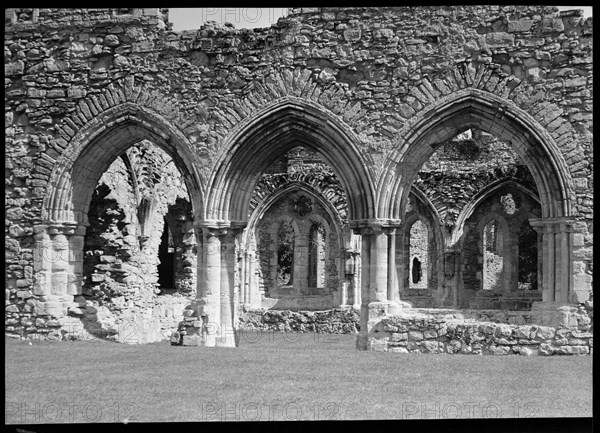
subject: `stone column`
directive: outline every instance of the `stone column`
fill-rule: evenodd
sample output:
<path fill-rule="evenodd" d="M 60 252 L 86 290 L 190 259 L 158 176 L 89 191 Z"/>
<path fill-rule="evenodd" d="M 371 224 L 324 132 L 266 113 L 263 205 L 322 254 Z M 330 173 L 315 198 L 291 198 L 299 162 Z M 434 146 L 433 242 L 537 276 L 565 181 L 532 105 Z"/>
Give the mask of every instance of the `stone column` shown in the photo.
<path fill-rule="evenodd" d="M 572 256 L 573 244 L 572 235 L 574 219 L 570 218 L 534 218 L 529 220 L 532 226 L 538 234 L 538 283 L 541 287 L 542 293 L 542 303 L 566 304 L 570 302 L 576 302 L 572 287 Z"/>
<path fill-rule="evenodd" d="M 363 350 L 367 350 L 368 340 L 368 331 L 369 305 L 371 297 L 371 238 L 372 230 L 365 228 L 361 228 L 354 233 L 361 235 L 360 274 L 360 288 L 356 291 L 360 293 L 360 330 L 356 344 L 357 349 Z"/>
<path fill-rule="evenodd" d="M 371 236 L 371 269 L 375 271 L 371 273 L 371 299 L 376 302 L 384 302 L 388 300 L 388 237 L 382 227 L 374 226 Z"/>
<path fill-rule="evenodd" d="M 75 223 L 59 223 L 52 225 L 40 225 L 35 227 L 35 244 L 33 294 L 39 296 L 40 303 L 36 314 L 47 315 L 55 317 L 64 317 L 67 313 L 67 309 L 73 305 L 74 299 L 82 293 L 83 255 L 84 236 L 86 229 L 86 225 Z"/>
<path fill-rule="evenodd" d="M 219 333 L 216 343 L 217 346 L 228 347 L 236 347 L 234 319 L 234 306 L 232 305 L 234 300 L 234 288 L 235 284 L 234 277 L 236 262 L 235 239 L 235 232 L 230 229 L 226 229 L 221 232 L 220 241 L 221 239 L 220 298 L 220 310 Z"/>
<path fill-rule="evenodd" d="M 399 294 L 397 282 L 396 257 L 396 228 L 387 228 L 384 230 L 388 238 L 388 284 L 387 299 L 391 301 L 399 301 Z"/>
<path fill-rule="evenodd" d="M 242 247 L 243 251 L 240 260 L 240 302 L 245 305 L 249 304 L 248 299 L 248 280 L 247 276 L 248 268 L 248 253 L 245 247 Z"/>
<path fill-rule="evenodd" d="M 218 230 L 204 229 L 203 232 L 204 280 L 203 286 L 202 307 L 199 312 L 206 326 L 203 338 L 204 345 L 209 346 L 216 346 L 221 318 L 220 298 L 221 290 L 221 279 L 222 275 L 221 268 L 222 263 L 221 256 L 221 234 Z"/>
<path fill-rule="evenodd" d="M 344 258 L 342 262 L 342 273 L 344 281 L 342 288 L 343 292 L 340 297 L 340 306 L 356 305 L 357 301 L 357 292 L 360 285 L 355 283 L 358 271 L 357 258 L 359 252 L 350 247 L 341 250 L 341 256 Z"/>
<path fill-rule="evenodd" d="M 361 282 L 362 278 L 361 259 L 362 244 L 359 239 L 357 247 L 353 255 L 354 265 L 354 269 L 355 273 L 353 279 L 353 307 L 360 310 L 361 306 L 362 299 L 361 292 Z"/>
<path fill-rule="evenodd" d="M 357 342 L 357 348 L 363 350 L 367 349 L 373 329 L 385 314 L 395 314 L 404 308 L 410 308 L 410 304 L 400 301 L 390 301 L 387 294 L 391 292 L 389 274 L 389 265 L 390 259 L 389 255 L 390 247 L 389 242 L 394 238 L 387 235 L 394 229 L 390 227 L 383 227 L 379 222 L 375 222 L 366 227 L 357 230 L 362 236 L 361 261 L 361 307 L 360 330 Z"/>

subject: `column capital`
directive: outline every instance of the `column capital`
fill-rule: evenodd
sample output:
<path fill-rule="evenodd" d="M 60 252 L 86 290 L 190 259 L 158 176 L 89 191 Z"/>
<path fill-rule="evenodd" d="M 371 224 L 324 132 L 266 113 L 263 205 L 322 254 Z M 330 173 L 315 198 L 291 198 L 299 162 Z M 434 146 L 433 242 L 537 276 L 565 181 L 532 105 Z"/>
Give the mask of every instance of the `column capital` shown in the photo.
<path fill-rule="evenodd" d="M 78 235 L 82 236 L 85 235 L 87 226 L 89 226 L 89 223 L 81 223 L 74 221 L 59 222 L 55 221 L 52 221 L 45 224 L 38 225 L 34 226 L 34 231 L 37 233 L 41 233 L 45 231 L 49 234 L 53 235 L 60 234 L 68 236 L 73 235 Z"/>
<path fill-rule="evenodd" d="M 380 219 L 374 218 L 372 219 L 354 220 L 349 222 L 348 224 L 355 234 L 366 234 L 361 231 L 367 229 L 374 231 L 380 232 L 384 229 L 391 229 L 400 228 L 402 225 L 402 221 L 399 219 Z"/>
<path fill-rule="evenodd" d="M 213 220 L 201 220 L 199 221 L 194 221 L 194 227 L 200 230 L 204 234 L 210 234 L 214 236 L 235 235 L 239 234 L 246 227 L 247 223 L 246 221 Z"/>
<path fill-rule="evenodd" d="M 573 229 L 573 225 L 576 221 L 576 219 L 572 217 L 558 217 L 554 218 L 530 218 L 529 222 L 533 229 L 540 233 L 547 232 L 571 232 Z"/>

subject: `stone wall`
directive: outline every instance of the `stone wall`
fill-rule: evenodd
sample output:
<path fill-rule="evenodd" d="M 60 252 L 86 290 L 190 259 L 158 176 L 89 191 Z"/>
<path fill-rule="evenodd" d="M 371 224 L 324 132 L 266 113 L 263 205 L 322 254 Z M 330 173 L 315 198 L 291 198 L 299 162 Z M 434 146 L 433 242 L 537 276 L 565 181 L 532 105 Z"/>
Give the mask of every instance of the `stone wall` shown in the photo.
<path fill-rule="evenodd" d="M 243 333 L 248 331 L 273 332 L 294 332 L 298 333 L 309 332 L 341 334 L 353 333 L 359 328 L 359 311 L 351 308 L 338 309 L 319 311 L 291 311 L 269 310 L 249 310 L 240 312 L 239 321 L 239 331 Z"/>
<path fill-rule="evenodd" d="M 256 249 L 257 260 L 252 270 L 256 276 L 257 292 L 263 296 L 263 305 L 277 309 L 325 309 L 334 307 L 340 288 L 340 244 L 338 232 L 341 228 L 339 222 L 333 219 L 314 194 L 298 189 L 293 189 L 274 202 L 265 210 L 255 229 Z M 322 272 L 324 287 L 309 287 L 309 239 L 311 227 L 316 223 L 322 224 L 325 228 L 323 265 Z M 294 228 L 293 260 L 291 284 L 282 286 L 276 277 L 279 240 L 279 230 L 282 223 L 290 224 Z M 310 208 L 298 213 L 294 208 L 294 201 L 303 197 L 310 199 Z"/>
<path fill-rule="evenodd" d="M 521 297 L 524 302 L 529 297 L 529 304 L 523 303 L 519 308 L 528 309 L 534 300 L 541 300 L 541 293 L 537 290 L 519 290 L 518 278 L 519 272 L 519 247 L 524 248 L 530 245 L 519 245 L 519 231 L 522 225 L 528 225 L 528 219 L 540 215 L 539 205 L 532 195 L 515 188 L 513 185 L 507 184 L 482 201 L 473 211 L 471 216 L 464 222 L 464 234 L 461 240 L 463 263 L 461 267 L 461 275 L 464 289 L 461 291 L 459 305 L 465 308 L 474 308 L 478 305 L 482 308 L 501 307 L 502 298 Z M 484 247 L 484 229 L 495 222 L 495 239 L 487 239 L 488 242 L 495 242 L 495 252 L 490 251 L 489 245 Z M 509 195 L 516 204 L 513 208 L 507 209 L 502 202 L 502 197 Z"/>
<path fill-rule="evenodd" d="M 457 312 L 438 310 L 413 311 L 405 314 L 385 317 L 375 326 L 369 336 L 369 350 L 403 353 L 434 353 L 496 355 L 558 355 L 593 354 L 593 336 L 590 316 L 585 308 L 566 308 L 562 320 L 554 326 L 544 326 L 539 323 L 544 321 L 535 314 L 489 313 L 489 316 L 481 313 Z M 504 320 L 517 322 L 503 324 Z M 494 318 L 498 321 L 485 321 Z"/>
<path fill-rule="evenodd" d="M 386 316 L 375 325 L 369 336 L 369 350 L 403 353 L 436 353 L 492 355 L 560 355 L 593 354 L 593 306 L 589 303 L 581 307 L 563 307 L 559 316 L 555 314 L 546 315 L 544 311 L 455 310 L 449 309 L 415 309 L 400 315 Z M 255 339 L 259 333 L 270 333 L 274 332 L 297 333 L 311 332 L 339 334 L 356 334 L 360 328 L 358 310 L 349 308 L 321 311 L 244 310 L 239 312 L 238 338 Z M 173 344 L 190 344 L 191 340 L 181 339 L 188 333 L 185 326 L 180 325 L 179 330 L 184 332 L 175 336 Z"/>
<path fill-rule="evenodd" d="M 273 107 L 293 106 L 294 121 L 283 125 L 307 134 L 301 137 L 328 156 L 343 181 L 355 188 L 348 196 L 349 219 L 400 218 L 399 196 L 385 191 L 409 191 L 414 173 L 439 143 L 464 130 L 465 123 L 507 140 L 540 182 L 536 182 L 548 216 L 573 217 L 572 261 L 567 265 L 573 281 L 569 302 L 584 302 L 591 291 L 593 266 L 592 19 L 584 19 L 578 11 L 563 12 L 544 6 L 419 6 L 392 8 L 297 8 L 270 28 L 252 30 L 208 23 L 196 31 L 172 32 L 165 11 L 154 9 L 5 9 L 5 227 L 7 331 L 37 333 L 37 320 L 62 314 L 80 304 L 81 284 L 77 258 L 82 252 L 82 235 L 73 224 L 83 224 L 86 202 L 70 195 L 75 190 L 91 195 L 96 181 L 120 152 L 145 138 L 170 154 L 184 180 L 199 219 L 229 214 L 229 210 L 212 205 L 225 195 L 224 203 L 238 203 L 239 194 L 253 194 L 233 181 L 267 167 L 270 151 L 284 152 L 298 143 L 285 142 L 252 155 L 254 144 L 249 142 L 248 165 L 228 182 L 210 184 L 210 179 L 238 171 L 242 164 L 228 171 L 223 155 L 241 155 L 235 139 L 261 115 L 268 124 Z M 466 106 L 486 107 L 461 119 L 461 125 L 434 130 L 449 101 L 468 95 Z M 51 269 L 38 252 L 49 242 L 56 251 L 67 251 L 70 260 Z M 341 153 L 335 140 L 322 141 L 311 128 L 343 132 L 351 144 Z M 531 142 L 511 127 L 525 123 L 543 139 Z M 433 133 L 416 140 L 414 126 Z"/>

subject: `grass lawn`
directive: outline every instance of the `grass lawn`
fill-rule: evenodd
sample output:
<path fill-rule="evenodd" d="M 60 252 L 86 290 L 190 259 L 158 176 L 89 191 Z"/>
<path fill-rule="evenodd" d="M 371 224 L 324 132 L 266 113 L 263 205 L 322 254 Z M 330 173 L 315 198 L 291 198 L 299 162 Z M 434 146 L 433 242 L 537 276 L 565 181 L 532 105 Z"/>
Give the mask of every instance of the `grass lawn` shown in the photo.
<path fill-rule="evenodd" d="M 229 421 L 306 420 L 498 418 L 559 417 L 592 417 L 592 356 L 560 356 L 548 357 L 405 354 L 355 351 L 353 335 L 295 334 L 263 334 L 259 340 L 252 343 L 243 337 L 239 348 L 174 347 L 167 342 L 145 345 L 128 345 L 106 342 L 34 342 L 30 344 L 7 338 L 5 344 L 5 423 L 17 423 L 156 422 Z"/>

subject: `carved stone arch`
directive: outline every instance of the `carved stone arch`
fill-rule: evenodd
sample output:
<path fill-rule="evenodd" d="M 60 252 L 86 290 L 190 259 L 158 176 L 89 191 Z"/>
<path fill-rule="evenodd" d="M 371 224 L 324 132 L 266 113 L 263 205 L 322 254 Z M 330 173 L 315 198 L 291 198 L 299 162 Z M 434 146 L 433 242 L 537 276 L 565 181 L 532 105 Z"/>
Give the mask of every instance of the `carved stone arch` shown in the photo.
<path fill-rule="evenodd" d="M 428 230 L 431 242 L 428 245 L 428 259 L 430 270 L 427 294 L 431 295 L 433 291 L 437 290 L 443 279 L 444 262 L 445 258 L 444 251 L 446 237 L 441 225 L 441 221 L 438 212 L 426 195 L 421 192 L 419 188 L 413 185 L 411 189 L 411 194 L 416 203 L 416 208 L 407 213 L 403 216 L 402 235 L 398 236 L 396 250 L 398 254 L 396 258 L 396 264 L 398 271 L 398 280 L 401 284 L 404 293 L 408 293 L 408 287 L 402 286 L 410 276 L 407 272 L 410 266 L 407 260 L 410 260 L 409 254 L 410 232 L 413 224 L 417 221 L 422 221 Z"/>
<path fill-rule="evenodd" d="M 536 191 L 530 187 L 514 179 L 502 179 L 488 185 L 477 194 L 462 208 L 448 240 L 448 247 L 450 248 L 458 244 L 463 235 L 464 225 L 467 220 L 473 213 L 476 208 L 483 202 L 500 190 L 508 186 L 512 187 L 530 196 L 535 202 L 540 203 L 540 199 Z"/>
<path fill-rule="evenodd" d="M 203 204 L 202 181 L 195 168 L 193 153 L 187 140 L 176 127 L 159 114 L 130 102 L 125 103 L 112 107 L 97 115 L 95 119 L 83 128 L 73 137 L 57 160 L 51 173 L 42 209 L 42 219 L 48 223 L 57 221 L 87 224 L 87 208 L 91 192 L 101 175 L 115 158 L 130 146 L 148 137 L 171 156 L 182 173 L 198 214 Z"/>
<path fill-rule="evenodd" d="M 292 182 L 284 187 L 275 191 L 262 199 L 257 205 L 249 219 L 248 224 L 241 242 L 245 245 L 248 245 L 251 235 L 254 231 L 257 224 L 262 218 L 267 210 L 278 200 L 293 191 L 300 190 L 314 198 L 325 210 L 334 223 L 333 231 L 337 237 L 340 247 L 344 245 L 342 227 L 343 223 L 337 214 L 336 210 L 329 201 L 322 197 L 319 191 L 315 189 L 310 185 L 305 184 L 301 182 Z M 309 219 L 313 216 L 312 214 Z"/>
<path fill-rule="evenodd" d="M 321 154 L 335 172 L 346 192 L 349 204 L 350 219 L 357 220 L 372 218 L 374 214 L 374 200 L 373 183 L 363 157 L 358 150 L 357 145 L 358 140 L 350 128 L 322 107 L 310 101 L 291 97 L 285 97 L 271 103 L 236 126 L 224 142 L 209 184 L 206 203 L 205 219 L 215 224 L 246 223 L 249 204 L 254 187 L 260 174 L 278 157 L 292 148 L 301 145 Z"/>
<path fill-rule="evenodd" d="M 509 243 L 509 226 L 505 217 L 499 213 L 495 212 L 490 212 L 481 218 L 475 225 L 475 232 L 473 235 L 477 240 L 478 254 L 483 260 L 485 253 L 484 234 L 483 232 L 486 226 L 493 221 L 497 222 L 498 229 L 502 234 L 502 246 L 501 244 L 503 262 L 502 275 L 503 287 L 500 291 L 510 291 L 510 269 L 508 265 L 511 260 L 512 252 Z M 484 290 L 485 272 L 485 264 L 482 263 L 481 272 L 482 270 L 482 277 L 480 290 Z"/>
<path fill-rule="evenodd" d="M 312 173 L 305 173 L 301 171 L 295 171 L 295 172 L 275 177 L 268 183 L 259 181 L 256 186 L 253 192 L 253 196 L 249 208 L 249 219 L 262 202 L 275 192 L 294 184 L 300 186 L 305 187 L 311 190 L 316 194 L 326 197 L 327 205 L 333 208 L 332 210 L 335 215 L 340 217 L 340 223 L 347 223 L 348 203 L 344 189 L 337 190 L 337 178 L 329 182 L 324 182 Z"/>
<path fill-rule="evenodd" d="M 433 224 L 431 228 L 435 234 L 437 243 L 440 248 L 446 245 L 447 239 L 446 233 L 441 229 L 442 225 L 442 220 L 438 210 L 433 204 L 426 194 L 421 191 L 416 185 L 413 185 L 410 192 L 415 198 L 420 201 L 423 206 L 427 209 L 431 216 Z"/>
<path fill-rule="evenodd" d="M 519 108 L 511 101 L 481 90 L 472 88 L 467 88 L 445 96 L 434 102 L 407 124 L 398 135 L 399 139 L 395 150 L 391 152 L 386 162 L 383 176 L 378 189 L 378 212 L 391 218 L 399 218 L 406 202 L 410 188 L 420 168 L 441 144 L 467 129 L 474 127 L 485 131 L 512 144 L 515 150 L 531 171 L 539 191 L 542 205 L 542 213 L 545 218 L 571 216 L 574 212 L 574 188 L 568 167 L 562 154 L 547 129 L 526 112 Z"/>

